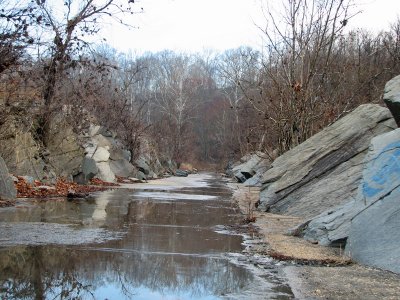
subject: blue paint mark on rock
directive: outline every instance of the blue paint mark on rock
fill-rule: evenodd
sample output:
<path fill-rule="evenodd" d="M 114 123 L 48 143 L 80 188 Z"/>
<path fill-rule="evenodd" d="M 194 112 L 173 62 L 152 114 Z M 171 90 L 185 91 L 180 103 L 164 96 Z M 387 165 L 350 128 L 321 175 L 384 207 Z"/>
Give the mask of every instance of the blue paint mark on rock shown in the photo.
<path fill-rule="evenodd" d="M 346 253 L 352 257 L 356 261 L 368 265 L 377 267 L 394 272 L 400 273 L 400 227 L 400 128 L 376 137 L 371 141 L 372 145 L 367 156 L 359 193 L 354 205 L 356 213 L 351 221 L 349 233 L 346 246 Z"/>
<path fill-rule="evenodd" d="M 362 190 L 364 197 L 371 198 L 375 196 L 385 189 L 386 186 L 392 184 L 394 180 L 398 180 L 400 176 L 400 142 L 395 142 L 388 145 L 381 150 L 373 159 L 368 165 L 368 170 L 364 177 L 364 181 L 362 186 Z"/>
<path fill-rule="evenodd" d="M 364 183 L 363 186 L 363 192 L 364 196 L 369 198 L 374 196 L 379 193 L 382 189 L 374 188 L 371 187 L 367 184 L 369 183 Z"/>

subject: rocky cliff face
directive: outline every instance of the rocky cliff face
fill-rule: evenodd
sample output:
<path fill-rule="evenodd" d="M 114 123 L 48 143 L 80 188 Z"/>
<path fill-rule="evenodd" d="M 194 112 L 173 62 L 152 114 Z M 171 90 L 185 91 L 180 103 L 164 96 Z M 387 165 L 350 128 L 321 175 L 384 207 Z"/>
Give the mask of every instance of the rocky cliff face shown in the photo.
<path fill-rule="evenodd" d="M 305 239 L 325 245 L 329 245 L 337 241 L 342 241 L 344 245 L 351 231 L 356 230 L 353 223 L 362 218 L 357 215 L 367 215 L 373 210 L 372 206 L 379 207 L 394 197 L 400 199 L 397 188 L 400 184 L 400 129 L 395 130 L 376 137 L 371 141 L 368 153 L 363 162 L 363 166 L 362 177 L 357 187 L 357 193 L 342 205 L 336 207 L 332 210 L 326 211 L 312 219 L 304 228 L 303 233 Z M 391 224 L 383 215 L 389 214 L 394 217 L 398 213 L 396 207 L 400 205 L 396 201 L 384 210 L 379 209 L 365 221 L 375 228 L 382 221 L 381 226 Z M 353 234 L 353 241 L 363 236 L 368 238 L 374 234 L 368 232 L 366 224 L 365 227 L 361 227 L 357 234 Z M 347 243 L 347 246 L 353 244 L 350 248 L 355 248 L 353 243 Z M 393 240 L 389 236 L 387 240 Z M 354 251 L 349 250 L 349 253 Z"/>
<path fill-rule="evenodd" d="M 347 202 L 355 196 L 362 173 L 363 163 L 371 138 L 394 129 L 395 124 L 388 109 L 377 105 L 369 104 L 363 105 L 298 146 L 279 157 L 272 163 L 272 167 L 264 175 L 262 181 L 262 188 L 260 196 L 260 208 L 271 212 L 287 214 L 308 218 L 312 218 L 325 211 Z"/>
<path fill-rule="evenodd" d="M 363 177 L 358 189 L 358 194 L 351 208 L 351 218 L 349 225 L 348 240 L 346 246 L 346 252 L 353 259 L 365 264 L 370 265 L 400 273 L 400 169 L 400 128 L 396 130 L 377 137 L 372 140 L 363 173 Z"/>
<path fill-rule="evenodd" d="M 76 136 L 72 131 L 71 126 L 60 117 L 51 128 L 51 138 L 47 149 L 43 149 L 35 138 L 32 124 L 24 124 L 24 123 L 34 122 L 34 120 L 27 120 L 21 121 L 26 117 L 18 115 L 23 113 L 23 109 L 15 111 L 9 111 L 7 117 L 0 126 L 0 153 L 9 169 L 10 173 L 17 175 L 26 175 L 38 180 L 52 180 L 60 176 L 71 179 L 79 170 L 82 161 L 83 153 L 83 149 L 79 144 Z"/>
<path fill-rule="evenodd" d="M 0 153 L 4 160 L 10 172 L 14 174 L 28 175 L 36 179 L 43 179 L 45 175 L 44 169 L 45 164 L 42 158 L 40 157 L 39 146 L 34 139 L 31 132 L 29 131 L 29 127 L 17 120 L 21 117 L 17 112 L 7 111 L 7 116 L 0 125 Z"/>
<path fill-rule="evenodd" d="M 2 157 L 0 155 L 0 199 L 12 199 L 16 198 L 16 193 L 17 193 L 12 179 L 10 175 L 9 177 L 8 169 Z"/>
<path fill-rule="evenodd" d="M 168 170 L 169 166 L 164 167 L 154 153 L 143 151 L 142 155 L 135 161 L 131 163 L 131 154 L 118 139 L 114 133 L 99 125 L 91 125 L 88 131 L 79 136 L 73 132 L 72 128 L 64 119 L 62 114 L 56 117 L 50 129 L 51 133 L 47 149 L 43 147 L 36 137 L 35 122 L 31 114 L 27 114 L 25 108 L 13 107 L 4 113 L 5 118 L 0 119 L 0 152 L 10 173 L 17 175 L 27 176 L 42 181 L 54 181 L 58 177 L 62 177 L 82 183 L 87 183 L 91 178 L 96 177 L 106 181 L 112 182 L 116 181 L 116 176 L 127 177 L 134 177 L 140 179 L 146 179 L 155 178 Z"/>
<path fill-rule="evenodd" d="M 48 155 L 46 161 L 57 177 L 63 177 L 71 179 L 80 171 L 84 152 L 83 147 L 81 146 L 77 136 L 73 131 L 71 127 L 61 116 L 57 123 L 52 126 L 50 130 L 50 138 L 48 148 L 47 147 Z"/>

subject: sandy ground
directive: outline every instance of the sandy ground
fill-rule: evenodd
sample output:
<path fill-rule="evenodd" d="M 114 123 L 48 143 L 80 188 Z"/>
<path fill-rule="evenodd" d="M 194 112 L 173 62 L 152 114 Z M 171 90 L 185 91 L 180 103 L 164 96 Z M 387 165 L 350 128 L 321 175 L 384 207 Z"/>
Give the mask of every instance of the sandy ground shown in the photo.
<path fill-rule="evenodd" d="M 141 189 L 162 190 L 169 190 L 182 188 L 199 187 L 207 187 L 205 180 L 211 179 L 214 177 L 210 174 L 201 173 L 199 174 L 191 174 L 190 177 L 175 177 L 175 176 L 164 178 L 157 179 L 153 180 L 149 180 L 144 183 L 121 184 L 121 186 L 115 188 Z"/>
<path fill-rule="evenodd" d="M 296 298 L 301 299 L 400 299 L 400 275 L 389 272 L 363 266 L 351 262 L 347 257 L 343 256 L 341 249 L 335 249 L 312 244 L 300 238 L 286 235 L 287 230 L 303 222 L 300 218 L 261 212 L 255 210 L 253 205 L 257 202 L 259 195 L 259 189 L 246 187 L 236 183 L 229 183 L 234 191 L 233 198 L 237 203 L 246 217 L 256 217 L 255 225 L 267 245 L 254 250 L 262 254 L 270 255 L 278 259 L 298 261 L 297 265 L 284 267 L 284 272 Z"/>

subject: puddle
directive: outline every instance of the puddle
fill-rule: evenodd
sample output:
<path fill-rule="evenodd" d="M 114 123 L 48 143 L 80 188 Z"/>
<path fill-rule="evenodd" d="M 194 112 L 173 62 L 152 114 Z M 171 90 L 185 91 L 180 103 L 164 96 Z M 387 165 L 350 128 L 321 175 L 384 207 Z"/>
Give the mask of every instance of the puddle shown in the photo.
<path fill-rule="evenodd" d="M 243 261 L 243 236 L 230 234 L 216 229 L 239 222 L 241 218 L 230 200 L 230 191 L 210 174 L 179 179 L 178 185 L 166 187 L 159 183 L 137 189 L 117 189 L 95 194 L 92 200 L 84 201 L 50 201 L 39 203 L 24 201 L 14 208 L 0 209 L 0 299 L 159 299 L 288 299 L 292 292 L 282 293 L 283 283 L 266 278 L 264 270 Z"/>
<path fill-rule="evenodd" d="M 215 199 L 217 198 L 217 196 L 209 195 L 200 195 L 192 194 L 165 192 L 151 192 L 145 191 L 147 192 L 142 192 L 136 193 L 137 198 L 138 197 L 149 198 L 153 200 L 156 199 L 163 199 L 184 200 L 202 200 L 200 201 Z"/>

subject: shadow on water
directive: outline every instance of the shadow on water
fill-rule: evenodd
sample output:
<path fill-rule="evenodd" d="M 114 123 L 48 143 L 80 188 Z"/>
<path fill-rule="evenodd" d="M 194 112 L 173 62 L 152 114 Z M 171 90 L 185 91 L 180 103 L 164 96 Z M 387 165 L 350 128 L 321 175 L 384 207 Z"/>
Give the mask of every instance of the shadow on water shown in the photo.
<path fill-rule="evenodd" d="M 225 253 L 240 253 L 243 249 L 241 236 L 215 233 L 215 225 L 228 225 L 238 223 L 240 216 L 229 200 L 231 193 L 222 183 L 218 183 L 209 175 L 197 175 L 214 182 L 206 187 L 186 187 L 162 192 L 158 189 L 135 190 L 119 189 L 98 193 L 91 201 L 50 201 L 34 204 L 26 202 L 13 209 L 0 210 L 0 298 L 5 299 L 193 299 L 230 299 L 229 295 L 238 295 L 252 285 L 254 278 L 253 272 L 229 260 Z"/>

